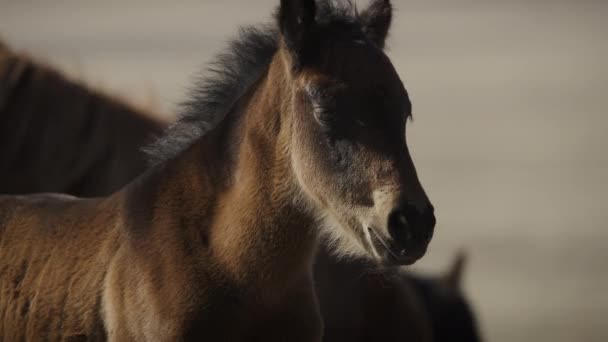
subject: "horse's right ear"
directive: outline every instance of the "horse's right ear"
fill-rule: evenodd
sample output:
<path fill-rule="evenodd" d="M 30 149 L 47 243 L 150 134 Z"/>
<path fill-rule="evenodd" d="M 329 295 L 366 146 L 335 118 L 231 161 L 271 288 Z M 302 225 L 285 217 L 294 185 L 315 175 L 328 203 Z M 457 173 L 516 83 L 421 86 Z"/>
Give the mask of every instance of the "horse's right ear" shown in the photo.
<path fill-rule="evenodd" d="M 378 47 L 383 48 L 392 22 L 392 13 L 393 9 L 390 0 L 374 0 L 367 9 L 366 9 L 358 16 L 362 22 L 364 31 L 372 42 L 373 41 Z"/>
<path fill-rule="evenodd" d="M 281 0 L 280 7 L 278 13 L 278 24 L 285 44 L 291 55 L 293 60 L 294 68 L 299 68 L 305 61 L 310 52 L 313 32 L 315 24 L 316 8 L 316 4 L 315 0 Z"/>

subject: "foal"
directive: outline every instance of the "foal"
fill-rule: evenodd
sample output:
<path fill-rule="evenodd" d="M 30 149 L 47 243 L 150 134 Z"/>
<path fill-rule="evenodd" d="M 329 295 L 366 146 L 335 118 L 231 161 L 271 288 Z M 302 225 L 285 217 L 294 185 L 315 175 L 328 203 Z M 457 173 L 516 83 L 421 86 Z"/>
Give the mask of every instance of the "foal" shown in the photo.
<path fill-rule="evenodd" d="M 311 265 L 320 225 L 340 243 L 335 247 L 349 254 L 369 254 L 385 264 L 411 264 L 424 254 L 435 224 L 433 210 L 418 181 L 405 141 L 405 122 L 411 110 L 407 94 L 387 57 L 380 50 L 388 25 L 385 14 L 391 9 L 388 1 L 377 1 L 357 18 L 341 7 L 311 0 L 282 1 L 278 13 L 278 29 L 248 30 L 223 60 L 217 78 L 197 92 L 188 112 L 153 149 L 158 157 L 156 166 L 127 187 L 108 198 L 85 200 L 56 195 L 0 198 L 0 331 L 7 340 L 79 338 L 121 340 L 321 340 L 321 324 L 311 278 Z M 231 91 L 241 84 L 240 92 Z"/>

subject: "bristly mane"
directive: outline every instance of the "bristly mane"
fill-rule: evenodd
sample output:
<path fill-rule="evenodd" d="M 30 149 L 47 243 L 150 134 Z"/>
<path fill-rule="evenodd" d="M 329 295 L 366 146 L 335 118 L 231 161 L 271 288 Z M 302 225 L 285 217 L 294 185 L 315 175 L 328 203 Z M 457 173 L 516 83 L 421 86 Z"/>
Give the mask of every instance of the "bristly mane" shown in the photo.
<path fill-rule="evenodd" d="M 173 158 L 188 147 L 224 118 L 233 106 L 262 75 L 266 71 L 279 46 L 280 35 L 276 24 L 246 27 L 241 28 L 237 37 L 229 43 L 228 48 L 225 52 L 218 55 L 211 63 L 211 67 L 207 69 L 209 75 L 200 78 L 190 94 L 190 99 L 183 103 L 181 112 L 176 123 L 170 126 L 162 137 L 143 150 L 149 155 L 151 165 L 155 165 Z M 321 25 L 327 25 L 335 23 L 345 24 L 360 32 L 359 18 L 354 3 L 349 0 L 338 2 L 334 0 L 317 0 L 316 20 Z"/>

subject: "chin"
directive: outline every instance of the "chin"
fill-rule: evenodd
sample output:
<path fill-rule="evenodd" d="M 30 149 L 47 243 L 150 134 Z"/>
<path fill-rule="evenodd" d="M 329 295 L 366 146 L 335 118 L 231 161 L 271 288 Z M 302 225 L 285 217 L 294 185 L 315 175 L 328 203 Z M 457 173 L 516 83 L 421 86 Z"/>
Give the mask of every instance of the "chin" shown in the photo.
<path fill-rule="evenodd" d="M 361 258 L 373 260 L 378 260 L 378 256 L 374 251 L 373 247 L 368 242 L 368 238 L 362 229 L 355 229 L 347 228 L 340 224 L 334 219 L 330 217 L 325 217 L 321 225 L 321 240 L 327 250 L 332 254 L 340 258 Z"/>
<path fill-rule="evenodd" d="M 383 236 L 374 229 L 368 227 L 368 240 L 374 255 L 381 264 L 385 266 L 408 266 L 413 264 L 425 255 L 427 248 L 427 244 L 421 244 L 412 248 L 405 248 L 404 245 L 393 239 Z"/>

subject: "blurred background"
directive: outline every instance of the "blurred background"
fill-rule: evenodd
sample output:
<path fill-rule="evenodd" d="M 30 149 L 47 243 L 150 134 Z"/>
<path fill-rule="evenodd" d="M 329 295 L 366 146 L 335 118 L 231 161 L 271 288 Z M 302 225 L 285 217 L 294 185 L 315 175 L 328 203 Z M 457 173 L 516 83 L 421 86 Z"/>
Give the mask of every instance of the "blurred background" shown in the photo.
<path fill-rule="evenodd" d="M 489 341 L 608 341 L 608 229 L 608 0 L 435 0 L 393 0 L 396 10 L 388 52 L 408 88 L 414 105 L 414 123 L 409 126 L 408 139 L 422 181 L 437 210 L 438 226 L 428 255 L 413 268 L 422 272 L 439 272 L 445 269 L 459 248 L 469 251 L 470 261 L 466 277 L 466 291 L 476 309 L 484 336 Z M 13 47 L 67 71 L 70 75 L 171 116 L 185 96 L 193 78 L 236 31 L 238 26 L 266 21 L 278 0 L 223 0 L 219 1 L 121 0 L 86 1 L 80 0 L 0 0 L 0 37 Z M 357 1 L 360 8 L 368 1 Z"/>

